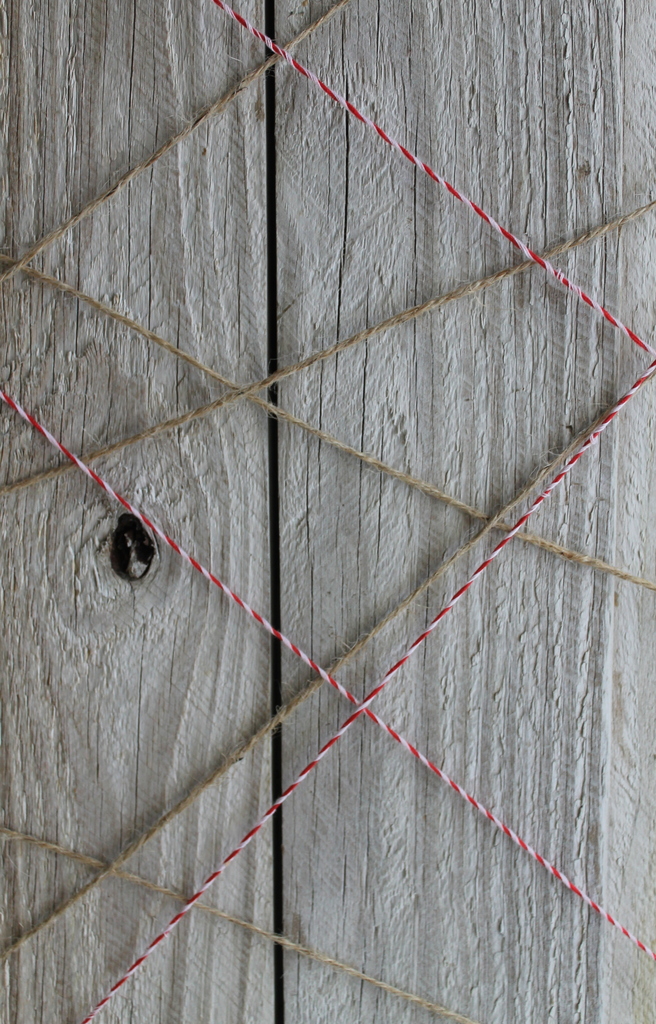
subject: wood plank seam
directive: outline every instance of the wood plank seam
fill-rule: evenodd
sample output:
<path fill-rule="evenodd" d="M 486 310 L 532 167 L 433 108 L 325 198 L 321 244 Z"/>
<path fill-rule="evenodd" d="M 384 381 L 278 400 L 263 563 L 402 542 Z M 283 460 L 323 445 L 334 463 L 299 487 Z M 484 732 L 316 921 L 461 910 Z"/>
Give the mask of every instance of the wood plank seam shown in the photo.
<path fill-rule="evenodd" d="M 60 239 L 154 165 L 164 156 L 193 134 L 203 124 L 211 118 L 220 114 L 244 91 L 282 59 L 274 53 L 270 58 L 245 75 L 235 87 L 196 114 L 192 121 L 168 139 L 148 157 L 131 168 L 112 185 L 88 203 L 79 211 L 34 243 L 22 257 L 11 261 L 9 266 L 0 273 L 0 284 L 8 280 L 56 241 Z M 346 6 L 351 0 L 338 0 L 335 4 L 291 40 L 287 47 L 292 48 L 299 44 Z"/>
<path fill-rule="evenodd" d="M 265 73 L 264 86 L 265 185 L 266 221 L 266 368 L 269 375 L 277 370 L 279 365 L 278 334 L 278 252 L 276 148 L 276 70 L 274 65 Z M 282 631 L 282 594 L 280 512 L 281 508 L 279 419 L 270 413 L 267 417 L 267 459 L 269 558 L 269 612 L 271 624 Z M 271 831 L 271 849 L 272 932 L 282 935 L 284 931 L 284 824 L 282 812 L 273 819 Z M 274 1024 L 285 1024 L 284 946 L 278 943 L 273 946 L 273 1008 Z M 282 643 L 273 635 L 270 644 L 270 712 L 274 716 L 283 702 Z M 283 791 L 283 736 L 281 727 L 272 732 L 270 742 L 270 798 L 275 801 Z M 264 0 L 265 27 L 270 35 L 275 35 L 275 0 Z M 278 406 L 279 389 L 275 382 L 267 388 L 266 397 L 271 405 Z M 274 55 L 267 50 L 267 58 Z"/>
<path fill-rule="evenodd" d="M 224 0 L 214 0 L 215 4 L 239 25 L 264 44 L 354 118 L 374 131 L 382 141 L 394 149 L 414 166 L 425 173 L 434 181 L 443 187 L 456 199 L 470 209 L 495 231 L 507 240 L 529 260 L 538 265 L 585 304 L 593 309 L 638 346 L 656 357 L 656 351 L 635 332 L 612 314 L 593 297 L 586 293 L 560 270 L 532 250 L 519 238 L 500 224 L 489 214 L 435 171 L 426 163 L 388 134 L 382 127 L 365 115 L 350 102 L 330 87 L 313 72 L 299 62 L 294 57 L 227 4 Z"/>
<path fill-rule="evenodd" d="M 318 950 L 293 941 L 282 933 L 269 931 L 199 900 L 195 908 L 213 915 L 261 937 L 273 944 L 278 944 L 290 951 L 346 974 L 432 1013 L 463 1024 L 478 1024 L 472 1019 L 416 994 L 384 982 Z M 0 835 L 6 839 L 23 843 L 51 852 L 96 869 L 103 869 L 108 866 L 107 862 L 41 838 L 0 825 Z M 186 900 L 184 893 L 177 889 L 155 883 L 138 874 L 117 868 L 109 872 L 120 879 L 181 902 Z"/>
<path fill-rule="evenodd" d="M 90 462 L 105 455 L 117 452 L 130 445 L 187 424 L 242 398 L 247 398 L 259 405 L 268 413 L 284 420 L 372 467 L 457 509 L 470 517 L 485 520 L 487 514 L 437 488 L 433 484 L 392 467 L 376 457 L 345 444 L 329 433 L 314 427 L 277 406 L 258 397 L 257 392 L 355 345 L 371 339 L 383 332 L 458 299 L 474 293 L 534 266 L 530 261 L 512 266 L 403 311 L 297 363 L 281 369 L 259 381 L 244 386 L 232 381 L 176 347 L 165 339 L 128 316 L 66 283 L 27 266 L 23 271 L 35 280 L 58 289 L 89 305 L 97 311 L 125 326 L 228 387 L 231 391 L 213 402 L 156 425 L 128 438 L 90 453 L 85 458 Z M 656 583 L 597 558 L 583 554 L 530 533 L 523 533 L 520 539 L 568 560 L 612 575 L 625 581 L 656 591 Z M 551 248 L 543 255 L 547 256 L 567 251 L 619 228 L 652 210 L 656 201 Z M 69 461 L 62 465 L 0 487 L 0 496 L 45 480 L 52 479 L 73 468 Z M 499 523 L 497 529 L 510 530 L 509 524 Z M 12 259 L 0 255 L 0 261 Z"/>
<path fill-rule="evenodd" d="M 320 688 L 323 682 L 322 676 L 318 676 L 244 742 L 238 745 L 199 783 L 171 808 L 162 813 L 155 823 L 135 840 L 126 846 L 112 863 L 113 868 L 119 866 L 140 849 L 147 842 L 226 774 L 230 767 L 252 750 L 291 715 L 304 701 Z M 466 541 L 371 629 L 369 633 L 362 637 L 339 659 L 330 668 L 330 674 L 334 674 L 364 648 L 440 578 L 451 566 L 475 548 L 495 525 L 491 520 L 483 529 Z M 0 953 L 0 962 L 4 961 L 29 940 L 64 914 L 107 876 L 107 872 L 103 872 L 87 883 L 56 907 L 35 925 L 21 934 Z M 569 456 L 573 453 L 582 441 L 601 421 L 602 417 L 584 431 L 538 473 L 533 483 L 525 486 L 498 514 L 497 519 L 502 519 Z"/>
<path fill-rule="evenodd" d="M 369 714 L 368 708 L 393 677 L 430 635 L 441 621 L 455 606 L 530 518 L 550 496 L 588 450 L 594 446 L 605 429 L 656 372 L 656 359 L 599 422 L 594 431 L 573 452 L 561 470 L 539 494 L 513 527 L 412 644 L 403 657 L 391 667 L 381 681 L 360 703 L 338 682 L 317 667 L 313 661 L 183 549 L 160 528 L 111 488 L 109 484 L 64 447 L 54 436 L 16 401 L 0 390 L 0 398 L 30 424 L 84 473 L 152 530 L 184 559 L 311 667 L 319 670 L 322 678 L 334 685 L 342 695 L 359 704 L 357 709 L 277 799 L 171 920 L 83 1020 L 83 1024 L 88 1024 L 145 962 L 160 944 L 167 939 L 193 906 L 223 873 L 229 864 L 240 854 L 362 714 Z M 612 926 L 618 929 L 626 938 L 656 961 L 656 954 L 642 941 L 482 806 L 452 782 L 452 788 L 476 807 L 493 823 Z M 401 736 L 374 715 L 370 715 L 390 736 L 442 778 L 443 774 Z M 496 519 L 491 519 L 478 536 L 483 536 L 492 529 Z"/>

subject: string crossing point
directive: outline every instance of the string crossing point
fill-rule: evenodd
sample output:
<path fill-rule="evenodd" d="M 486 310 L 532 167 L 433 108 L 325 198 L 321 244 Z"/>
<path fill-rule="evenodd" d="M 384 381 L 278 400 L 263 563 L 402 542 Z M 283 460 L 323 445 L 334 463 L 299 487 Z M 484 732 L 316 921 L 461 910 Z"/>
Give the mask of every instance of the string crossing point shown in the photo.
<path fill-rule="evenodd" d="M 246 848 L 261 829 L 361 715 L 367 713 L 370 704 L 483 573 L 530 518 L 571 471 L 585 452 L 591 448 L 625 405 L 656 372 L 656 359 L 607 414 L 549 484 L 534 500 L 528 509 L 463 585 L 361 703 L 292 783 L 268 809 L 225 859 L 144 951 L 81 1023 L 88 1024 L 175 928 L 229 864 Z M 193 567 L 219 588 L 253 618 L 279 639 L 352 702 L 355 698 L 289 641 L 215 576 L 182 548 L 159 527 L 114 490 L 109 484 L 72 453 L 14 399 L 0 389 L 0 399 L 16 412 L 110 496 L 138 518 Z M 656 962 L 656 954 L 543 858 L 497 819 L 452 783 L 453 788 L 467 799 L 557 878 Z M 398 734 L 375 716 L 373 720 L 442 778 L 440 771 Z"/>
<path fill-rule="evenodd" d="M 456 199 L 465 205 L 523 254 L 525 258 L 538 265 L 585 304 L 592 308 L 642 349 L 656 357 L 656 350 L 575 283 L 549 261 L 532 250 L 517 236 L 501 225 L 479 205 L 454 186 L 406 147 L 391 136 L 380 126 L 328 85 L 314 73 L 297 60 L 287 51 L 222 0 L 212 1 L 238 24 L 263 43 L 274 53 L 283 59 L 300 74 L 311 82 L 333 101 L 339 105 L 349 114 L 374 131 L 381 139 L 446 190 Z"/>

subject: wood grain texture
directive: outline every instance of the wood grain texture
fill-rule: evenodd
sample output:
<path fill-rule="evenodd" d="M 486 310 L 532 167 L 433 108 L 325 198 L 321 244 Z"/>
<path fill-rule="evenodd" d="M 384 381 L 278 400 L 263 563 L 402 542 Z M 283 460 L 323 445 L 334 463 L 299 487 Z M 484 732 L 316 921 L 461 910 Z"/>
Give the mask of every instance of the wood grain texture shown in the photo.
<path fill-rule="evenodd" d="M 81 477 L 69 476 L 5 498 L 0 506 L 2 650 L 2 806 L 6 824 L 107 859 L 269 716 L 269 640 L 165 550 L 139 585 L 117 579 L 108 558 L 117 511 Z M 511 547 L 380 698 L 377 710 L 645 940 L 654 944 L 655 772 L 654 595 L 524 546 Z M 656 990 L 655 966 L 373 727 L 360 721 L 284 809 L 285 934 L 486 1024 L 651 1022 Z M 654 16 L 647 4 L 498 0 L 493 3 L 356 0 L 304 45 L 300 58 L 537 249 L 647 202 L 654 190 Z M 319 427 L 492 513 L 509 499 L 546 460 L 635 379 L 645 356 L 536 270 L 368 342 L 281 384 L 281 405 Z M 55 0 L 47 7 L 5 0 L 0 88 L 3 251 L 17 255 L 149 152 L 262 58 L 262 51 L 209 2 Z M 510 249 L 480 222 L 285 66 L 276 70 L 280 353 L 283 364 L 511 261 Z M 266 372 L 264 95 L 261 82 L 45 255 L 39 266 L 120 307 L 232 378 L 247 381 Z M 465 517 L 284 425 L 280 425 L 283 629 L 324 666 L 370 628 L 474 530 Z M 21 278 L 0 290 L 4 334 L 0 381 L 77 451 L 115 440 L 218 395 L 199 374 L 68 299 Z M 262 412 L 242 402 L 214 417 L 106 460 L 101 471 L 257 608 L 268 610 L 267 427 Z M 174 912 L 176 904 L 112 878 L 4 965 L 0 1021 L 77 1021 Z M 655 577 L 653 434 L 656 392 L 651 386 L 633 404 L 534 521 L 543 536 Z M 193 913 L 102 1017 L 107 1020 L 273 1022 L 272 949 L 226 925 Z M 127 865 L 150 879 L 190 891 L 236 842 L 270 800 L 269 756 L 265 744 Z M 562 258 L 567 273 L 654 343 L 654 218 Z M 429 1021 L 427 1012 L 287 952 L 286 1022 Z M 88 879 L 88 870 L 33 847 L 3 844 L 2 941 L 19 934 Z M 364 695 L 490 549 L 485 543 L 388 628 L 341 675 L 353 693 Z M 216 906 L 270 928 L 272 851 L 265 831 L 210 893 Z M 289 782 L 348 713 L 335 692 L 322 690 L 283 727 L 284 781 Z M 26 426 L 2 412 L 1 482 L 50 466 L 53 456 Z M 328 0 L 276 2 L 276 35 L 284 41 L 327 9 Z M 286 696 L 306 682 L 304 668 L 283 654 Z M 244 0 L 238 9 L 262 27 L 262 0 Z"/>
<path fill-rule="evenodd" d="M 619 1019 L 631 993 L 631 1020 L 648 1021 L 656 992 L 654 966 L 368 723 L 359 723 L 285 813 L 287 930 L 368 970 L 488 1023 L 535 1020 L 602 1022 Z M 632 607 L 651 620 L 653 600 L 541 553 L 511 549 L 379 699 L 379 712 L 648 941 L 654 939 L 653 914 L 642 895 L 654 853 L 651 806 L 653 726 L 637 727 L 644 688 L 652 685 Z M 649 107 L 649 74 L 624 48 L 649 34 L 625 20 L 622 5 L 360 3 L 337 25 L 311 68 L 515 231 L 542 247 L 646 200 L 653 147 L 641 118 Z M 536 271 L 381 338 L 282 386 L 282 402 L 299 415 L 491 512 L 508 500 L 546 459 L 633 381 L 645 358 Z M 280 74 L 281 333 L 288 360 L 508 262 L 509 250 L 470 214 L 286 68 Z M 471 527 L 453 512 L 283 429 L 285 627 L 324 664 L 389 610 L 469 534 Z M 638 401 L 619 432 L 610 432 L 540 515 L 539 531 L 559 541 L 640 568 L 652 564 L 648 492 L 652 443 L 642 444 L 640 426 L 653 396 Z M 569 274 L 649 335 L 653 318 L 648 277 L 629 286 L 632 265 L 654 240 L 652 221 L 564 259 Z M 422 1010 L 393 1008 L 385 997 L 296 961 L 288 971 L 288 1011 L 293 1021 L 424 1020 Z M 359 696 L 367 691 L 481 559 L 463 561 L 345 672 L 344 682 Z M 335 695 L 322 692 L 284 732 L 289 777 L 347 713 Z M 637 178 L 626 188 L 626 124 L 641 125 Z M 628 705 L 611 712 L 625 647 L 632 651 Z M 643 511 L 642 561 L 635 562 L 626 526 L 636 500 Z M 634 492 L 627 494 L 621 457 L 631 445 Z M 298 26 L 300 14 L 279 26 L 282 36 Z M 290 666 L 290 690 L 303 675 Z M 642 794 L 633 788 L 639 758 Z"/>
<path fill-rule="evenodd" d="M 607 790 L 604 820 L 604 875 L 609 899 L 625 917 L 630 914 L 636 926 L 652 937 L 656 934 L 656 895 L 653 884 L 656 850 L 656 700 L 654 660 L 654 605 L 635 594 L 633 588 L 617 587 L 613 609 L 612 686 L 606 700 Z M 633 565 L 654 566 L 656 554 L 652 510 L 656 480 L 654 469 L 654 433 L 656 390 L 650 388 L 622 421 L 616 440 L 621 457 L 617 464 L 615 500 L 615 557 L 628 557 Z M 654 190 L 654 146 L 656 131 L 654 65 L 656 16 L 648 4 L 629 9 L 622 42 L 624 108 L 623 129 L 624 168 L 623 189 L 626 203 Z M 650 219 L 622 238 L 620 257 L 622 306 L 653 343 L 656 313 L 654 260 L 656 229 Z M 628 956 L 621 943 L 613 943 L 608 950 L 604 977 L 604 1004 L 609 1019 L 649 1020 L 653 1015 L 656 987 L 650 966 Z M 630 354 L 621 351 L 620 370 L 624 379 L 629 374 Z"/>
<path fill-rule="evenodd" d="M 3 808 L 7 824 L 109 858 L 268 716 L 268 640 L 168 551 L 160 550 L 156 569 L 134 587 L 112 573 L 108 546 L 118 511 L 79 475 L 6 500 L 2 508 L 3 732 Z M 125 2 L 110 6 L 93 2 L 8 5 L 4 118 L 6 211 L 3 225 L 5 250 L 16 254 L 78 208 L 262 60 L 262 53 L 206 4 Z M 44 268 L 117 305 L 224 372 L 247 378 L 265 372 L 263 94 L 260 87 L 162 161 L 45 256 Z M 4 340 L 1 374 L 6 386 L 76 450 L 125 435 L 209 400 L 218 393 L 199 374 L 57 294 L 23 280 L 2 289 Z M 268 608 L 266 420 L 244 404 L 237 411 L 105 461 L 102 472 L 258 607 Z M 2 1020 L 78 1021 L 177 909 L 177 903 L 111 879 L 5 965 Z M 107 1011 L 103 1019 L 269 1021 L 272 1006 L 270 953 L 261 941 L 194 914 Z M 190 891 L 248 827 L 269 794 L 268 749 L 260 749 L 128 864 L 148 878 Z M 6 844 L 2 939 L 7 940 L 38 920 L 91 876 L 87 870 L 25 846 Z M 270 927 L 270 862 L 267 836 L 243 857 L 214 897 L 220 907 Z M 2 479 L 9 479 L 53 460 L 38 438 L 11 416 L 3 416 Z"/>

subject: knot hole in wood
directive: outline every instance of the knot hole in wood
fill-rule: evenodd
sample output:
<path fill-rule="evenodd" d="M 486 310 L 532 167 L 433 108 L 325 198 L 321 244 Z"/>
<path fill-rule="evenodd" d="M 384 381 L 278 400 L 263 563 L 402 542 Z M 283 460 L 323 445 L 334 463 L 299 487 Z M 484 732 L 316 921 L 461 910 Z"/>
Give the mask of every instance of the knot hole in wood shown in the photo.
<path fill-rule="evenodd" d="M 110 546 L 110 559 L 113 570 L 121 577 L 130 581 L 136 581 L 145 577 L 149 570 L 156 552 L 155 542 L 145 527 L 138 518 L 130 513 L 124 513 L 119 517 L 116 528 L 112 536 Z"/>

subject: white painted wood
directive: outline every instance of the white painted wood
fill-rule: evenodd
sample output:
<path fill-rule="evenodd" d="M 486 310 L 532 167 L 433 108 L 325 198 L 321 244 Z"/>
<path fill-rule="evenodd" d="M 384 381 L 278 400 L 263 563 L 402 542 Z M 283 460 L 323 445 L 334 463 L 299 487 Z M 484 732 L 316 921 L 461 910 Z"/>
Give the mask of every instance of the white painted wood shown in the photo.
<path fill-rule="evenodd" d="M 119 513 L 79 475 L 70 476 L 5 499 L 1 511 L 3 656 L 2 764 L 4 822 L 100 858 L 110 857 L 268 717 L 268 640 L 167 550 L 160 550 L 157 569 L 134 587 L 116 577 L 109 564 L 108 541 Z M 18 253 L 147 154 L 263 57 L 208 4 L 123 2 L 110 6 L 93 2 L 45 6 L 11 2 L 7 9 L 6 100 L 3 106 L 6 205 L 3 246 Z M 226 373 L 254 377 L 265 371 L 263 96 L 261 84 L 48 252 L 45 269 L 118 306 Z M 72 448 L 87 450 L 208 401 L 219 392 L 196 372 L 58 294 L 24 280 L 2 289 L 4 338 L 2 380 Z M 107 477 L 258 607 L 268 608 L 266 420 L 246 405 L 171 436 L 136 447 L 102 463 Z M 4 966 L 3 1022 L 80 1020 L 180 905 L 119 881 L 109 880 Z M 271 955 L 262 941 L 194 912 L 104 1014 L 104 1021 L 269 1021 L 272 1013 Z M 201 800 L 127 866 L 155 881 L 191 892 L 245 831 L 269 795 L 268 749 L 263 748 L 237 766 L 221 787 Z M 33 923 L 90 877 L 89 871 L 38 849 L 5 843 L 2 929 L 5 942 Z M 218 906 L 269 927 L 271 898 L 269 842 L 266 836 L 233 869 L 212 898 Z M 53 463 L 53 456 L 25 425 L 3 412 L 2 478 L 7 481 Z"/>
<path fill-rule="evenodd" d="M 653 671 L 649 657 L 653 596 L 537 552 L 511 549 L 379 699 L 379 711 L 638 933 L 654 942 L 652 896 L 645 900 L 653 857 Z M 287 926 L 295 937 L 488 1024 L 496 1022 L 650 1020 L 656 988 L 653 965 L 368 723 L 358 723 L 285 812 Z M 543 247 L 645 202 L 652 178 L 652 73 L 639 51 L 651 24 L 615 5 L 373 3 L 360 0 L 328 34 L 311 67 L 513 229 Z M 634 380 L 645 358 L 536 271 L 391 333 L 283 385 L 282 403 L 338 436 L 491 511 L 510 498 L 539 466 Z M 508 264 L 510 250 L 454 201 L 286 69 L 280 75 L 281 326 L 288 360 L 406 307 Z M 471 532 L 464 518 L 287 430 L 283 434 L 285 627 L 324 664 L 370 628 Z M 652 447 L 640 435 L 652 395 L 638 401 L 619 431 L 610 432 L 535 523 L 546 536 L 644 572 L 654 572 L 654 545 L 648 529 Z M 653 245 L 653 219 L 565 259 L 570 274 L 648 334 L 654 321 L 648 253 Z M 291 1020 L 423 1020 L 427 1014 L 289 957 L 286 996 Z M 470 556 L 343 673 L 343 680 L 359 697 L 369 690 L 478 562 Z M 349 713 L 338 697 L 324 692 L 296 716 L 284 739 L 288 778 Z M 281 22 L 284 37 L 312 12 Z M 635 285 L 628 282 L 637 259 L 645 267 Z M 289 664 L 290 691 L 304 674 Z M 630 482 L 621 460 L 632 449 Z M 641 522 L 639 557 L 631 538 Z"/>
<path fill-rule="evenodd" d="M 269 640 L 165 550 L 142 584 L 120 582 L 109 566 L 108 543 L 117 512 L 78 476 L 2 498 L 2 803 L 6 825 L 108 858 L 268 715 Z M 639 935 L 654 944 L 654 781 L 653 595 L 523 546 L 510 549 L 378 700 L 378 710 Z M 284 810 L 285 932 L 352 965 L 486 1023 L 650 1021 L 656 990 L 655 966 L 371 726 L 359 721 Z M 538 249 L 653 198 L 653 16 L 646 5 L 462 4 L 353 0 L 348 9 L 298 50 L 309 65 Z M 383 336 L 281 385 L 281 403 L 298 415 L 482 508 L 494 510 L 634 379 L 645 357 L 536 270 Z M 139 160 L 263 56 L 211 3 L 56 3 L 47 9 L 8 2 L 2 68 L 3 251 L 18 253 Z M 290 362 L 389 314 L 508 264 L 513 257 L 504 241 L 283 66 L 277 72 L 280 360 Z M 252 380 L 265 372 L 264 94 L 261 83 L 47 254 L 42 266 L 134 316 L 235 379 Z M 474 529 L 462 516 L 283 425 L 280 434 L 284 630 L 325 665 L 394 606 Z M 22 279 L 2 289 L 2 382 L 76 450 L 91 450 L 217 395 L 201 376 L 69 300 Z M 208 420 L 105 461 L 107 476 L 262 611 L 268 610 L 267 421 L 243 403 Z M 110 880 L 5 965 L 1 1020 L 77 1021 L 170 916 L 174 903 Z M 272 949 L 195 912 L 105 1013 L 105 1021 L 273 1021 Z M 654 388 L 639 398 L 534 522 L 543 535 L 656 578 L 652 529 Z M 151 879 L 190 891 L 266 807 L 270 788 L 266 744 L 128 865 Z M 653 217 L 563 259 L 566 271 L 654 342 Z M 424 1021 L 426 1013 L 287 952 L 285 983 L 286 1021 Z M 2 941 L 38 920 L 89 877 L 88 871 L 40 849 L 4 842 Z M 461 562 L 342 673 L 358 697 L 371 687 L 479 561 L 488 544 Z M 216 886 L 214 904 L 269 928 L 271 917 L 270 839 L 264 832 Z M 285 782 L 290 780 L 349 712 L 334 692 L 321 691 L 283 729 Z M 3 412 L 2 480 L 12 480 L 55 461 L 27 428 Z M 278 38 L 287 39 L 329 6 L 315 1 L 276 6 Z M 294 693 L 308 675 L 284 653 L 285 693 Z M 238 8 L 262 26 L 262 1 Z"/>

